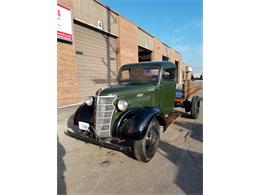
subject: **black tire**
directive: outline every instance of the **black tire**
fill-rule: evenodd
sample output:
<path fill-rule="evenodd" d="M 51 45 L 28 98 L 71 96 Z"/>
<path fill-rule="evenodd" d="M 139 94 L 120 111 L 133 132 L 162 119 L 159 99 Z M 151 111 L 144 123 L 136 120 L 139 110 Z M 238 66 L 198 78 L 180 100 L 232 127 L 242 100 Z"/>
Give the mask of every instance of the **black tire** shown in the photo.
<path fill-rule="evenodd" d="M 136 159 L 143 162 L 148 162 L 152 159 L 156 152 L 159 144 L 160 136 L 160 128 L 158 120 L 155 118 L 154 117 L 150 123 L 149 123 L 148 127 L 147 132 L 144 138 L 141 140 L 134 141 L 133 146 L 133 152 Z"/>
<path fill-rule="evenodd" d="M 187 98 L 183 103 L 185 110 L 186 114 L 187 113 L 191 111 L 191 103 L 190 100 L 189 102 Z"/>
<path fill-rule="evenodd" d="M 197 119 L 199 114 L 200 108 L 200 100 L 199 96 L 193 96 L 191 102 L 191 118 L 193 119 Z"/>

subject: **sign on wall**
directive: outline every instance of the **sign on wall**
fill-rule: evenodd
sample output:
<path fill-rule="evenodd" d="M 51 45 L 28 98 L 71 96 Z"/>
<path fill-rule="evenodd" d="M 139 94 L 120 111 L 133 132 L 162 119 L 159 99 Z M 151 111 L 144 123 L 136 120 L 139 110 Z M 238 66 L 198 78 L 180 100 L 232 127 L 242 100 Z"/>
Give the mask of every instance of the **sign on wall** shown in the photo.
<path fill-rule="evenodd" d="M 68 8 L 60 4 L 57 4 L 57 36 L 60 40 L 61 39 L 69 41 L 72 41 L 72 32 L 71 15 L 71 10 Z"/>
<path fill-rule="evenodd" d="M 103 25 L 102 21 L 99 21 L 98 19 L 97 23 L 97 27 L 102 30 L 103 30 Z"/>

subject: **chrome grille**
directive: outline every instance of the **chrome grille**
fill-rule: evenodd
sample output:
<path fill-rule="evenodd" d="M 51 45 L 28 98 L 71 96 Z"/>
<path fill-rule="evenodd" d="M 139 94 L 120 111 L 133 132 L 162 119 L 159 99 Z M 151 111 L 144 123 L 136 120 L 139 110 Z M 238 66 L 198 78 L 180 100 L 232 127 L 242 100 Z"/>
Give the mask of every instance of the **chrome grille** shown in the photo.
<path fill-rule="evenodd" d="M 96 107 L 95 111 L 96 113 L 95 124 L 96 134 L 101 137 L 103 137 L 110 136 L 111 122 L 114 110 L 115 110 L 115 105 L 114 107 L 113 102 L 116 98 L 116 96 L 97 96 Z"/>

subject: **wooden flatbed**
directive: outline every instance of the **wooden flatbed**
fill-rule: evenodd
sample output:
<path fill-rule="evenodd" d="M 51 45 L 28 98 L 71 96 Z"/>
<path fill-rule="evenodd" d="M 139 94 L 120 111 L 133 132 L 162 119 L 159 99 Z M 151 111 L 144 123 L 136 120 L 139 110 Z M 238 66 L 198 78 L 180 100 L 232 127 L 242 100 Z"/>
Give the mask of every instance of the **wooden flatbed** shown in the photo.
<path fill-rule="evenodd" d="M 193 83 L 189 80 L 185 80 L 184 82 L 183 93 L 183 97 L 179 98 L 181 97 L 176 97 L 175 100 L 176 103 L 181 103 L 183 102 L 193 95 L 198 91 L 202 89 L 198 84 Z"/>
<path fill-rule="evenodd" d="M 183 86 L 183 90 L 177 91 L 179 92 L 178 97 L 175 98 L 175 106 L 180 106 L 184 108 L 186 113 L 190 112 L 191 118 L 196 119 L 198 118 L 198 116 L 200 108 L 200 97 L 198 96 L 194 96 L 194 94 L 198 91 L 202 89 L 203 88 L 199 85 L 195 83 L 192 83 L 191 80 L 185 80 Z M 192 96 L 193 96 L 190 101 L 189 98 Z M 177 93 L 176 94 L 177 96 Z"/>

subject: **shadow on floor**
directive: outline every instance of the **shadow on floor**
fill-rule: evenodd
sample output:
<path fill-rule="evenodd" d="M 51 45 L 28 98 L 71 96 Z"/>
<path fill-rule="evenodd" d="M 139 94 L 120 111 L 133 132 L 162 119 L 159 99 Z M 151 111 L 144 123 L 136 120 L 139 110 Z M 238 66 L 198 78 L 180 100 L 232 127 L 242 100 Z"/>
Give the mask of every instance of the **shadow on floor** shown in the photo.
<path fill-rule="evenodd" d="M 185 194 L 202 194 L 203 192 L 203 155 L 200 153 L 193 152 L 189 150 L 185 150 L 172 145 L 166 142 L 161 141 L 159 145 L 159 148 L 164 152 L 162 153 L 159 149 L 158 152 L 159 153 L 164 156 L 170 161 L 178 167 L 178 172 L 176 178 L 174 182 L 178 185 Z"/>
<path fill-rule="evenodd" d="M 190 114 L 183 111 L 181 111 L 174 109 L 173 111 L 182 115 L 180 116 L 183 118 L 191 119 L 191 115 Z"/>
<path fill-rule="evenodd" d="M 73 122 L 74 116 L 74 114 L 72 114 L 68 119 L 67 123 L 67 127 L 75 132 L 79 131 L 78 130 L 78 127 L 74 125 L 74 120 Z"/>
<path fill-rule="evenodd" d="M 190 131 L 190 137 L 201 142 L 203 142 L 203 124 L 199 123 L 186 122 L 182 121 L 176 121 L 174 124 L 178 126 L 186 129 Z"/>
<path fill-rule="evenodd" d="M 78 126 L 75 126 L 74 123 L 74 119 L 73 121 L 74 115 L 73 113 L 69 118 L 67 122 L 67 127 L 73 131 L 73 132 L 77 132 L 79 131 Z M 132 150 L 127 151 L 123 151 L 114 149 L 115 151 L 118 151 L 133 159 L 135 159 L 133 152 L 130 151 Z M 119 143 L 114 142 L 117 144 L 122 146 L 131 147 L 132 144 L 131 141 L 127 141 Z M 72 138 L 70 139 L 74 139 L 76 138 Z M 114 150 L 110 148 L 109 148 L 109 149 Z M 89 144 L 91 144 L 90 142 Z"/>
<path fill-rule="evenodd" d="M 63 159 L 63 158 L 65 155 L 65 149 L 60 142 L 58 136 L 57 141 L 57 194 L 60 195 L 65 195 L 67 194 L 66 189 L 66 185 L 64 177 L 64 173 L 66 169 L 65 163 Z"/>

